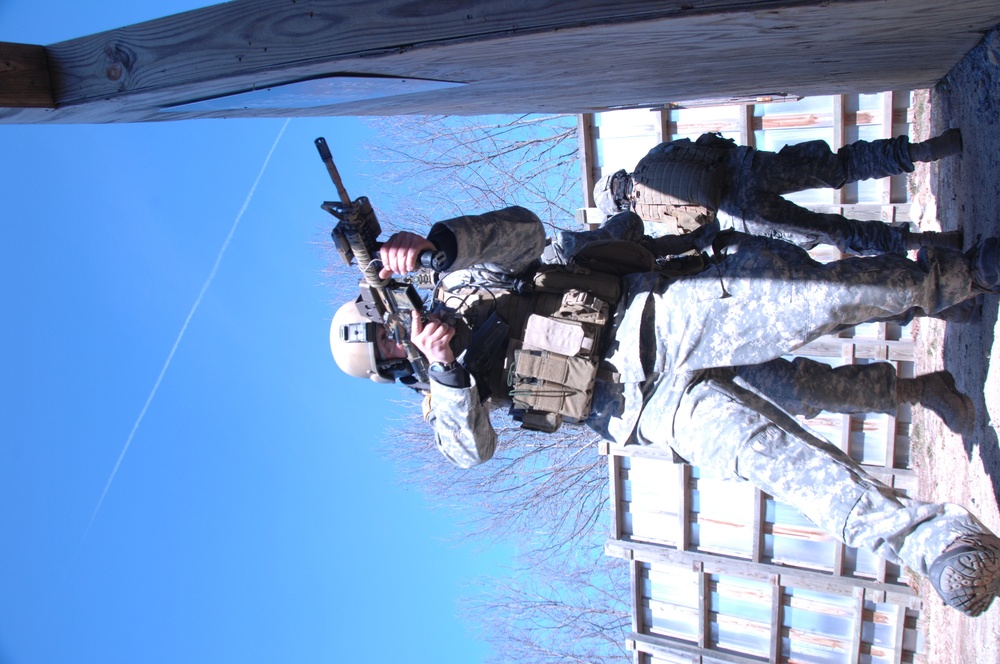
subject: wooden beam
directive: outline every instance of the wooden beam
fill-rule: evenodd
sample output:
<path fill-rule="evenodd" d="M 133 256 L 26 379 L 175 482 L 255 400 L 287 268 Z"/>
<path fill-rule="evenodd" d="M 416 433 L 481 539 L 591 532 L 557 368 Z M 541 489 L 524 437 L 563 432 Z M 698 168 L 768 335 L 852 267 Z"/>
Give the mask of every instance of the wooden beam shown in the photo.
<path fill-rule="evenodd" d="M 643 563 L 636 561 L 629 561 L 630 575 L 632 595 L 631 599 L 632 617 L 632 631 L 640 633 L 646 631 L 646 626 L 643 619 L 644 594 L 642 588 L 642 573 Z"/>
<path fill-rule="evenodd" d="M 854 605 L 851 640 L 850 655 L 850 664 L 859 664 L 861 655 L 861 645 L 863 640 L 864 630 L 864 621 L 865 589 L 856 587 L 853 591 Z"/>
<path fill-rule="evenodd" d="M 709 589 L 709 577 L 705 572 L 701 562 L 695 562 L 693 569 L 697 576 L 698 593 L 698 608 L 697 645 L 701 648 L 708 648 L 710 644 L 711 622 L 711 593 Z"/>
<path fill-rule="evenodd" d="M 25 108 L 55 108 L 48 70 L 46 51 L 43 46 L 3 42 L 0 42 L 0 107 Z"/>
<path fill-rule="evenodd" d="M 854 588 L 863 588 L 874 596 L 879 596 L 882 602 L 888 601 L 915 609 L 921 608 L 921 601 L 914 590 L 900 582 L 880 582 L 860 577 L 834 577 L 823 571 L 765 563 L 756 563 L 714 554 L 695 552 L 684 552 L 660 545 L 609 540 L 605 546 L 606 552 L 616 557 L 653 563 L 664 563 L 692 568 L 697 563 L 703 564 L 704 573 L 736 576 L 766 582 L 772 573 L 780 575 L 784 586 L 838 594 L 850 594 Z"/>
<path fill-rule="evenodd" d="M 771 626 L 769 656 L 769 662 L 777 662 L 781 661 L 782 648 L 782 639 L 784 615 L 783 589 L 782 585 L 781 576 L 777 574 L 772 574 L 769 579 L 772 591 L 771 606 L 772 606 L 771 619 Z"/>
<path fill-rule="evenodd" d="M 611 508 L 611 533 L 613 538 L 617 540 L 622 538 L 623 528 L 623 514 L 624 508 L 622 504 L 622 500 L 621 457 L 612 454 L 607 457 L 609 470 L 609 500 Z"/>
<path fill-rule="evenodd" d="M 580 159 L 582 194 L 584 207 L 594 207 L 593 188 L 598 178 L 597 151 L 595 132 L 595 113 L 585 113 L 578 116 L 578 130 L 577 134 Z"/>
<path fill-rule="evenodd" d="M 739 115 L 738 123 L 739 125 L 740 138 L 739 143 L 751 147 L 756 147 L 756 143 L 754 131 L 754 120 L 755 104 L 747 104 L 738 109 Z"/>
<path fill-rule="evenodd" d="M 761 562 L 764 556 L 766 537 L 765 527 L 766 517 L 766 503 L 768 496 L 758 488 L 754 488 L 754 505 L 753 522 L 751 531 L 751 551 L 750 560 L 753 562 Z"/>
<path fill-rule="evenodd" d="M 893 138 L 893 119 L 894 93 L 891 91 L 882 92 L 881 98 L 882 102 L 882 111 L 881 138 Z M 880 187 L 881 201 L 883 205 L 890 205 L 892 202 L 891 198 L 892 190 L 892 177 L 881 178 Z"/>
<path fill-rule="evenodd" d="M 966 0 L 948 5 L 931 0 L 619 0 L 553 0 L 549 2 L 472 0 L 445 2 L 396 0 L 237 0 L 46 47 L 56 112 L 25 108 L 0 110 L 0 123 L 148 121 L 200 117 L 279 117 L 328 115 L 463 114 L 542 112 L 577 113 L 626 107 L 660 107 L 671 100 L 782 92 L 797 96 L 929 87 L 961 59 L 1000 18 L 996 0 Z M 212 111 L 160 112 L 165 107 L 320 77 L 343 74 L 400 77 L 464 83 L 454 88 L 306 107 L 236 108 Z"/>
<path fill-rule="evenodd" d="M 833 137 L 831 148 L 835 152 L 846 145 L 845 122 L 845 95 L 834 95 L 832 112 L 833 120 Z M 835 189 L 831 189 L 833 205 L 842 205 L 846 199 L 844 187 Z"/>
<path fill-rule="evenodd" d="M 677 505 L 678 529 L 677 547 L 681 550 L 687 550 L 690 545 L 691 476 L 691 466 L 686 463 L 676 464 L 677 470 L 678 501 Z"/>

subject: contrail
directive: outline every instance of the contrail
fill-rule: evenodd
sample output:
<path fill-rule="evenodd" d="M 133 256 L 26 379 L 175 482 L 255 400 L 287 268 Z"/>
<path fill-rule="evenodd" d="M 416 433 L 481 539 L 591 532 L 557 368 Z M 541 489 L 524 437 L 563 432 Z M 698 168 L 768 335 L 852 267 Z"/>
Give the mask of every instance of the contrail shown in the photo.
<path fill-rule="evenodd" d="M 150 393 L 133 426 L 106 483 L 84 533 L 82 540 L 86 539 L 126 453 L 159 387 L 192 318 L 215 277 L 224 255 L 265 171 L 268 164 L 291 118 L 285 121 L 267 155 L 255 181 L 246 197 L 218 254 L 211 270 L 186 318 Z"/>

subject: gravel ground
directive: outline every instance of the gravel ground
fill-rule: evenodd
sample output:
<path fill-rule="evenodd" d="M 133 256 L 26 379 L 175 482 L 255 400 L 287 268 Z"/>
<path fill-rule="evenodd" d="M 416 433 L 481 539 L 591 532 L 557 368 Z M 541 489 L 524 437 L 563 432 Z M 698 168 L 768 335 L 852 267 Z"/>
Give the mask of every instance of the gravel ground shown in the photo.
<path fill-rule="evenodd" d="M 954 373 L 958 386 L 972 397 L 978 410 L 975 430 L 964 438 L 948 432 L 933 415 L 915 407 L 911 435 L 922 498 L 955 502 L 967 507 L 996 532 L 1000 532 L 1000 445 L 996 428 L 1000 427 L 1000 345 L 995 345 L 998 317 L 998 296 L 984 298 L 981 321 L 964 324 L 948 324 L 924 318 L 915 326 L 917 374 L 944 368 Z M 924 230 L 963 230 L 967 249 L 980 237 L 999 234 L 998 213 L 1000 206 L 1000 27 L 989 34 L 933 89 L 914 95 L 914 138 L 921 139 L 950 127 L 960 127 L 965 145 L 962 155 L 919 168 L 912 179 L 913 216 Z M 1000 600 L 980 618 L 970 619 L 944 606 L 926 581 L 920 589 L 924 602 L 926 662 L 936 664 L 979 662 L 1000 662 Z"/>

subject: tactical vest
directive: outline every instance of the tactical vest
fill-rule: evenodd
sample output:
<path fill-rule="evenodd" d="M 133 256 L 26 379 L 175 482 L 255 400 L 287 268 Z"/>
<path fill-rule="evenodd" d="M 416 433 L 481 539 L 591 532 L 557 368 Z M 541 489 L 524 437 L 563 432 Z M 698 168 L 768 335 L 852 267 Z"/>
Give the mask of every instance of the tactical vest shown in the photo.
<path fill-rule="evenodd" d="M 480 356 L 475 341 L 477 334 L 489 338 L 489 328 L 498 318 L 506 324 L 506 335 L 496 353 L 486 366 L 467 366 L 476 378 L 481 390 L 495 402 L 512 403 L 513 411 L 525 428 L 554 432 L 563 420 L 580 421 L 588 416 L 612 306 L 621 296 L 621 282 L 618 276 L 586 269 L 544 265 L 533 277 L 530 292 L 523 294 L 505 289 L 495 290 L 472 286 L 437 292 L 436 299 L 457 314 L 455 345 L 468 350 L 460 358 L 464 363 L 469 355 Z"/>
<path fill-rule="evenodd" d="M 730 147 L 699 145 L 684 138 L 670 143 L 661 150 L 653 151 L 641 160 L 632 175 L 631 209 L 644 220 L 671 224 L 670 233 L 689 232 L 713 220 L 721 198 L 725 175 L 725 165 L 731 153 Z"/>

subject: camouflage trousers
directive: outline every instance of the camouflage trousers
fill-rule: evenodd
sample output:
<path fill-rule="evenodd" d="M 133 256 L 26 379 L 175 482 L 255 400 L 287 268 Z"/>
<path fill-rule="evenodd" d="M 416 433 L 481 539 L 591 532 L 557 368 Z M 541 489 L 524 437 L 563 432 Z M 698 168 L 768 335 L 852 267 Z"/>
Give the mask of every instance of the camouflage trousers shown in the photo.
<path fill-rule="evenodd" d="M 752 390 L 763 395 L 792 415 L 813 418 L 823 411 L 845 414 L 881 413 L 895 415 L 898 404 L 896 396 L 896 369 L 889 362 L 875 362 L 868 364 L 853 364 L 836 367 L 804 357 L 797 357 L 791 360 L 781 358 L 760 364 L 734 367 L 722 370 L 727 372 L 730 380 L 738 380 Z"/>
<path fill-rule="evenodd" d="M 922 574 L 948 545 L 964 533 L 986 530 L 961 506 L 915 501 L 872 478 L 840 450 L 799 423 L 782 405 L 816 398 L 791 389 L 775 397 L 767 386 L 739 376 L 753 372 L 732 367 L 769 363 L 836 326 L 896 315 L 916 307 L 933 314 L 973 297 L 969 260 L 958 251 L 922 249 L 916 262 L 892 255 L 850 259 L 822 265 L 813 261 L 798 247 L 765 239 L 736 236 L 710 273 L 666 283 L 652 294 L 653 321 L 647 340 L 658 345 L 652 365 L 656 378 L 643 392 L 647 394 L 636 432 L 639 442 L 668 447 L 688 461 L 721 476 L 746 480 L 777 499 L 797 507 L 814 523 L 850 546 L 865 548 Z M 869 403 L 861 397 L 847 407 L 880 409 L 894 407 L 894 383 L 878 386 Z M 846 386 L 831 386 L 823 397 L 831 401 L 846 394 Z"/>
<path fill-rule="evenodd" d="M 730 165 L 731 181 L 720 202 L 719 208 L 736 219 L 738 229 L 752 234 L 782 239 L 809 249 L 819 244 L 832 244 L 847 254 L 862 255 L 885 253 L 905 253 L 905 230 L 876 220 L 866 221 L 850 219 L 838 214 L 813 212 L 783 198 L 783 194 L 816 188 L 840 188 L 849 183 L 914 171 L 914 166 L 909 156 L 907 136 L 891 139 L 855 142 L 832 152 L 824 141 L 812 141 L 783 147 L 779 152 L 755 151 L 741 158 L 734 154 L 739 163 Z"/>

